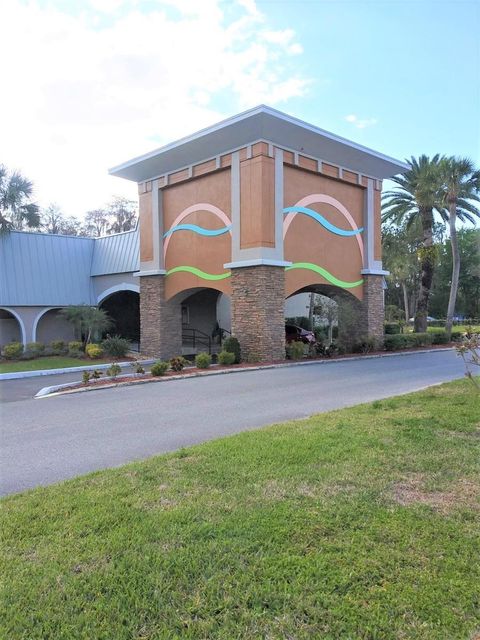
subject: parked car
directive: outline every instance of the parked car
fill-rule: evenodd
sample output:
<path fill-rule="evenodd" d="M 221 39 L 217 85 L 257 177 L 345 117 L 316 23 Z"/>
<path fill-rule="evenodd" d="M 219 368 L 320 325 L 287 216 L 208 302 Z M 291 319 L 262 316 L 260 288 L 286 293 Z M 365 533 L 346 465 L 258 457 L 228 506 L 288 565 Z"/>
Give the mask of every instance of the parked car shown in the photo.
<path fill-rule="evenodd" d="M 316 342 L 315 334 L 311 331 L 307 330 L 295 325 L 291 325 L 287 324 L 285 327 L 285 332 L 286 342 L 289 343 L 295 341 L 300 341 L 306 344 L 312 344 Z"/>

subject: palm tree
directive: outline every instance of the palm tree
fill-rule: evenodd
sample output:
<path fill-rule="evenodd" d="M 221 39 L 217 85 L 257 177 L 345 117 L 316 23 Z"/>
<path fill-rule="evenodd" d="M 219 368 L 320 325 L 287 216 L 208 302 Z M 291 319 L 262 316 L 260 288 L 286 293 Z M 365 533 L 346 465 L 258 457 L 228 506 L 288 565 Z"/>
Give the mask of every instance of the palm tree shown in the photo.
<path fill-rule="evenodd" d="M 76 336 L 83 341 L 85 347 L 90 342 L 93 336 L 98 336 L 109 329 L 113 324 L 106 311 L 97 307 L 86 305 L 74 305 L 62 309 L 60 313 L 65 319 L 73 325 Z"/>
<path fill-rule="evenodd" d="M 460 267 L 460 255 L 458 243 L 456 224 L 457 218 L 463 222 L 466 220 L 475 224 L 475 216 L 480 217 L 480 207 L 474 203 L 480 202 L 480 170 L 476 170 L 472 161 L 467 158 L 451 157 L 443 158 L 440 164 L 440 172 L 442 180 L 442 190 L 444 210 L 443 215 L 448 217 L 452 255 L 452 274 L 445 331 L 450 339 L 458 290 Z"/>
<path fill-rule="evenodd" d="M 438 153 L 433 158 L 423 155 L 417 159 L 413 157 L 407 161 L 410 168 L 402 175 L 394 177 L 392 181 L 398 185 L 397 189 L 386 192 L 383 196 L 383 212 L 382 221 L 391 221 L 398 225 L 405 222 L 408 229 L 416 220 L 420 220 L 422 231 L 422 247 L 420 251 L 421 272 L 420 285 L 414 327 L 415 332 L 425 332 L 427 328 L 428 302 L 431 290 L 435 261 L 435 248 L 433 244 L 433 236 L 434 214 L 436 210 L 442 215 L 439 166 L 442 159 Z"/>
<path fill-rule="evenodd" d="M 33 186 L 32 182 L 23 177 L 19 172 L 14 172 L 9 175 L 7 169 L 4 165 L 0 165 L 0 234 L 6 233 L 13 229 L 22 230 L 25 224 L 29 227 L 38 227 L 40 223 L 39 208 L 37 204 L 30 202 L 33 192 Z"/>

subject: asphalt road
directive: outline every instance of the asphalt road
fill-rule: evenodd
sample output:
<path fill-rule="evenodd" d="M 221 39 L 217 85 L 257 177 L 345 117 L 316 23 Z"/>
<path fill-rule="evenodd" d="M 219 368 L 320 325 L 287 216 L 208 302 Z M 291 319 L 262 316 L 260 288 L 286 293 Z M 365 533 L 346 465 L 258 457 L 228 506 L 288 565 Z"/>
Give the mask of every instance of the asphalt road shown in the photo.
<path fill-rule="evenodd" d="M 401 355 L 391 357 L 265 370 L 117 388 L 42 399 L 20 399 L 0 404 L 0 494 L 9 494 L 40 485 L 46 485 L 95 470 L 119 465 L 211 439 L 270 424 L 399 394 L 463 376 L 462 362 L 452 350 L 432 353 Z M 37 379 L 36 387 L 47 384 Z"/>

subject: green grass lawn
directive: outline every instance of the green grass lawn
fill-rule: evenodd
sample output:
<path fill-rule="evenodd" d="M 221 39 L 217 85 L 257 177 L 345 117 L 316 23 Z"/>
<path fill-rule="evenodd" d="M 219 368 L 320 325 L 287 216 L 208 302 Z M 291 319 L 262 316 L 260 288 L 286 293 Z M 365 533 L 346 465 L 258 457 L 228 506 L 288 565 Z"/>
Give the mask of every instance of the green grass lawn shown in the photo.
<path fill-rule="evenodd" d="M 464 333 L 468 331 L 474 333 L 480 333 L 480 326 L 476 325 L 454 325 L 452 328 L 452 332 L 459 333 L 457 332 Z M 428 332 L 444 332 L 444 328 L 442 327 L 429 326 L 427 329 Z"/>
<path fill-rule="evenodd" d="M 237 435 L 123 467 L 97 473 L 2 500 L 2 567 L 3 590 L 0 637 L 8 639 L 102 640 L 205 639 L 426 639 L 473 639 L 480 631 L 480 401 L 469 381 L 460 381 L 421 392 Z"/>
<path fill-rule="evenodd" d="M 9 373 L 25 371 L 33 371 L 47 369 L 65 368 L 69 367 L 90 366 L 94 369 L 97 364 L 111 363 L 112 359 L 100 359 L 92 360 L 82 359 L 64 356 L 47 356 L 30 360 L 9 362 L 5 361 L 0 362 L 0 373 Z"/>

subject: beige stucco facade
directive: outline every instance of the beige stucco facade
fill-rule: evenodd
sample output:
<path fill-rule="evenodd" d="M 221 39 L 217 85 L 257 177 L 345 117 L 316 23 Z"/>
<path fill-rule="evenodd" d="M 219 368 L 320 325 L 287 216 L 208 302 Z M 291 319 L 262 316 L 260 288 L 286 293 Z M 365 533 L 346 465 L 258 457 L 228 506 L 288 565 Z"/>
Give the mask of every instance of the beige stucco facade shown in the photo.
<path fill-rule="evenodd" d="M 381 258 L 380 198 L 383 178 L 399 171 L 400 164 L 368 150 L 359 149 L 347 141 L 327 139 L 326 132 L 311 131 L 310 125 L 293 123 L 288 117 L 260 107 L 254 115 L 246 115 L 242 124 L 259 115 L 268 119 L 269 127 L 279 126 L 275 139 L 245 139 L 245 143 L 232 149 L 222 148 L 222 134 L 226 142 L 235 132 L 236 122 L 227 122 L 197 135 L 206 150 L 215 146 L 220 151 L 213 157 L 199 157 L 197 139 L 179 142 L 176 156 L 172 156 L 175 144 L 112 172 L 116 175 L 147 175 L 146 179 L 138 180 L 140 216 L 140 278 L 158 278 L 163 281 L 155 302 L 158 310 L 180 304 L 190 294 L 209 287 L 231 298 L 232 331 L 245 344 L 252 344 L 252 334 L 267 345 L 260 350 L 262 360 L 277 358 L 284 348 L 283 314 L 277 312 L 287 297 L 308 290 L 331 295 L 339 294 L 356 300 L 363 315 L 361 326 L 365 333 L 383 334 L 383 272 Z M 152 328 L 147 326 L 156 312 L 144 299 L 141 346 L 151 353 Z M 155 342 L 155 348 L 165 354 L 171 349 L 157 346 L 175 340 L 168 332 L 182 332 L 171 325 Z M 175 167 L 177 156 L 191 149 L 193 161 L 187 166 Z M 259 307 L 268 300 L 275 312 L 268 318 Z M 169 162 L 171 170 L 149 178 L 151 172 Z M 298 148 L 290 147 L 293 134 L 298 135 Z M 308 151 L 324 148 L 331 151 L 314 155 Z M 345 165 L 334 162 L 340 156 L 346 160 Z M 270 331 L 269 321 L 280 325 Z M 269 281 L 276 283 L 273 296 Z M 282 131 L 289 144 L 281 142 Z M 241 269 L 248 270 L 241 277 L 237 275 Z"/>

